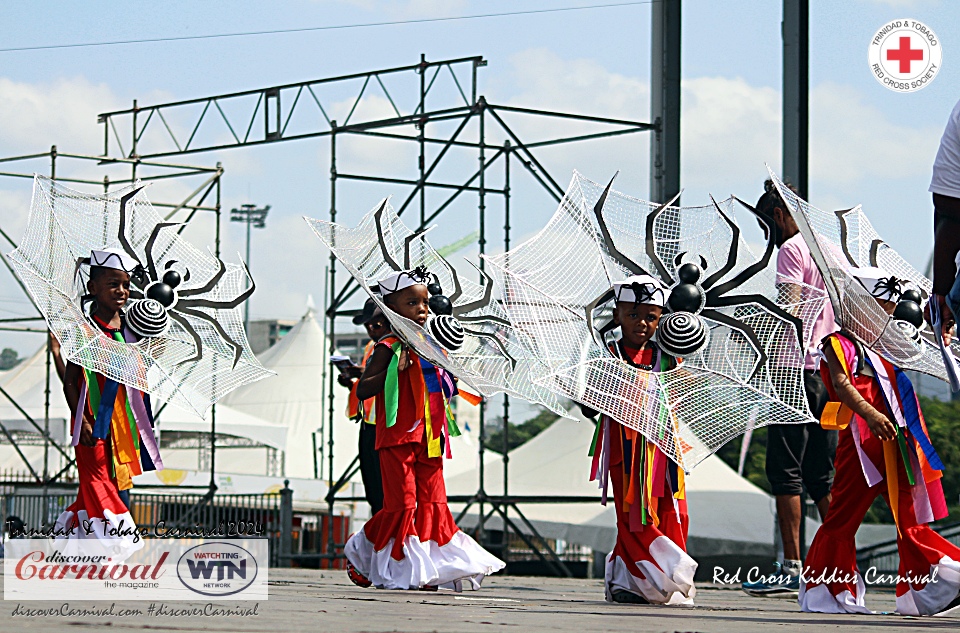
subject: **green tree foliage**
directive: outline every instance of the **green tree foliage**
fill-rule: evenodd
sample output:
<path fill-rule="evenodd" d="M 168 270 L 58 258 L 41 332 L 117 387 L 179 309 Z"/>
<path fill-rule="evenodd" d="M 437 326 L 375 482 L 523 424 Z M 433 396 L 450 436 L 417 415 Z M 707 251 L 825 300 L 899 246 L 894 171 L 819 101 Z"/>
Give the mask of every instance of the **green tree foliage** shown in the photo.
<path fill-rule="evenodd" d="M 0 354 L 0 370 L 7 370 L 12 368 L 18 364 L 22 359 L 19 358 L 17 351 L 11 348 L 4 348 Z"/>
<path fill-rule="evenodd" d="M 541 409 L 537 415 L 519 424 L 511 424 L 507 438 L 509 450 L 512 450 L 532 438 L 551 425 L 557 419 L 557 415 L 547 409 Z M 497 428 L 491 431 L 490 426 L 487 427 L 485 446 L 491 450 L 502 453 L 503 439 L 503 424 L 502 419 L 497 421 Z"/>
<path fill-rule="evenodd" d="M 920 396 L 920 403 L 933 443 L 945 466 L 941 482 L 950 513 L 943 523 L 960 521 L 960 400 L 946 402 Z M 765 474 L 766 444 L 766 426 L 754 432 L 745 462 L 743 476 L 769 493 L 770 487 Z M 893 517 L 882 497 L 878 497 L 864 519 L 865 523 L 893 523 Z M 742 436 L 722 446 L 717 455 L 733 469 L 738 469 L 742 440 Z"/>

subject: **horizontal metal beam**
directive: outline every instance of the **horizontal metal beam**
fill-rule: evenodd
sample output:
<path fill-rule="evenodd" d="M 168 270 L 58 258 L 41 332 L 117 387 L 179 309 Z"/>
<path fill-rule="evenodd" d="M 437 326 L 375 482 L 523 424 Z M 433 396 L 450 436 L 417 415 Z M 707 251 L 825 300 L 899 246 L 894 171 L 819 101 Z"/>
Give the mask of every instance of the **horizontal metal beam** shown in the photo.
<path fill-rule="evenodd" d="M 270 91 L 285 90 L 350 80 L 411 71 L 417 71 L 436 66 L 451 65 L 472 62 L 482 65 L 486 64 L 481 56 L 474 56 L 431 62 L 427 62 L 375 71 L 370 71 L 281 85 L 265 88 L 229 93 L 208 97 L 185 100 L 108 112 L 99 114 L 102 123 L 102 118 L 172 107 L 202 103 L 212 100 L 217 100 L 255 95 Z"/>

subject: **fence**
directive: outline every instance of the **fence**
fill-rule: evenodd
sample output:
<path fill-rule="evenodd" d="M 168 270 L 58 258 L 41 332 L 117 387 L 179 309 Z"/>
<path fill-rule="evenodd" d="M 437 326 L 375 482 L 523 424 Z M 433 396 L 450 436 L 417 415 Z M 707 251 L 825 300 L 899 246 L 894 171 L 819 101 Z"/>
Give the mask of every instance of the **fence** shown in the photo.
<path fill-rule="evenodd" d="M 269 540 L 270 566 L 290 566 L 343 567 L 343 560 L 322 553 L 329 537 L 330 516 L 322 512 L 295 512 L 293 508 L 293 491 L 286 485 L 279 493 L 243 494 L 152 492 L 134 489 L 130 497 L 130 512 L 137 526 L 159 526 L 158 532 L 178 533 L 217 532 L 217 538 L 230 538 L 228 531 L 232 525 L 234 533 L 247 531 L 252 526 Z M 76 488 L 43 488 L 29 486 L 6 487 L 0 494 L 0 524 L 6 525 L 8 517 L 17 517 L 31 528 L 53 525 L 62 512 L 76 500 Z M 342 557 L 342 549 L 349 531 L 349 517 L 333 516 L 335 552 Z"/>
<path fill-rule="evenodd" d="M 863 575 L 869 571 L 874 577 L 886 580 L 896 577 L 899 567 L 899 557 L 896 540 L 891 540 L 860 549 L 857 553 L 857 567 Z M 941 526 L 934 525 L 931 526 L 942 536 L 954 544 L 960 546 L 960 522 Z M 881 585 L 891 585 L 895 583 L 877 582 Z"/>

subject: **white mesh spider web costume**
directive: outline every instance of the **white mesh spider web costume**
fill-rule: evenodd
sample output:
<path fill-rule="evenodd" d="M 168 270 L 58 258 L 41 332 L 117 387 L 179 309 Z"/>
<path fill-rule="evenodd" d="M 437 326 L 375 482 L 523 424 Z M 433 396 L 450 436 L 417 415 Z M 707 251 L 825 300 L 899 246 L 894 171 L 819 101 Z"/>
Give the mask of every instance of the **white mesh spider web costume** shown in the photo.
<path fill-rule="evenodd" d="M 504 311 L 493 279 L 475 267 L 482 280 L 481 285 L 466 279 L 426 241 L 426 229 L 415 232 L 406 226 L 385 199 L 364 216 L 355 228 L 316 219 L 304 218 L 317 235 L 380 307 L 396 333 L 424 359 L 447 370 L 482 395 L 489 396 L 501 391 L 544 406 L 561 416 L 566 414 L 555 393 L 535 383 L 533 377 L 543 370 L 542 366 L 516 338 Z M 442 292 L 450 300 L 450 314 L 442 318 L 434 313 L 424 328 L 402 317 L 383 303 L 383 299 L 374 289 L 379 281 L 395 273 L 418 270 L 424 275 L 423 283 L 438 283 Z M 446 333 L 464 337 L 462 344 L 443 346 L 436 338 Z"/>
<path fill-rule="evenodd" d="M 65 358 L 91 371 L 202 416 L 209 406 L 237 387 L 269 376 L 249 348 L 239 307 L 255 288 L 244 265 L 228 264 L 196 248 L 177 234 L 178 223 L 165 222 L 149 203 L 140 184 L 105 194 L 83 194 L 39 175 L 34 180 L 33 200 L 27 230 L 18 248 L 7 256 L 59 341 Z M 131 275 L 130 303 L 125 307 L 128 328 L 135 312 L 140 318 L 140 334 L 150 334 L 133 343 L 107 338 L 89 319 L 82 299 L 86 292 L 90 252 L 109 249 L 124 253 L 136 266 Z"/>
<path fill-rule="evenodd" d="M 913 370 L 951 382 L 951 374 L 960 371 L 956 358 L 960 351 L 960 341 L 955 340 L 942 354 L 938 338 L 922 321 L 922 316 L 912 324 L 896 315 L 887 315 L 863 285 L 855 279 L 851 271 L 856 268 L 877 267 L 892 275 L 898 287 L 892 295 L 895 301 L 901 290 L 917 291 L 920 307 L 928 302 L 932 288 L 932 282 L 913 267 L 880 238 L 859 206 L 833 212 L 820 210 L 797 196 L 771 171 L 771 177 L 797 225 L 825 282 L 826 289 L 841 328 L 869 348 L 904 370 Z M 954 372 L 947 368 L 953 364 Z"/>
<path fill-rule="evenodd" d="M 549 370 L 549 375 L 536 377 L 539 383 L 639 431 L 687 472 L 756 420 L 756 424 L 812 422 L 802 385 L 802 341 L 809 338 L 809 327 L 824 305 L 823 293 L 811 288 L 805 301 L 790 305 L 777 304 L 773 234 L 768 221 L 761 218 L 768 241 L 759 258 L 748 249 L 732 217 L 733 199 L 703 207 L 679 208 L 636 200 L 575 175 L 556 213 L 540 233 L 505 254 L 486 258 L 504 290 L 504 305 L 517 333 Z M 613 357 L 603 336 L 610 331 L 611 285 L 634 274 L 651 274 L 671 289 L 678 286 L 677 271 L 692 261 L 700 267 L 699 317 L 709 329 L 709 343 L 700 351 L 686 356 L 681 366 L 658 374 L 634 368 Z"/>

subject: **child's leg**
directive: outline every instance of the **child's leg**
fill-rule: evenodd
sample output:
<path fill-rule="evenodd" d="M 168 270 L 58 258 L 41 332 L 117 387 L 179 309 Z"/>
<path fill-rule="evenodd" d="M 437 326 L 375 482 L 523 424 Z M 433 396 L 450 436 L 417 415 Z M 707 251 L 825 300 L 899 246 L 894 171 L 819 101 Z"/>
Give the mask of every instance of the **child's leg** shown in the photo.
<path fill-rule="evenodd" d="M 76 501 L 63 512 L 57 521 L 57 526 L 67 528 L 73 525 L 83 525 L 82 521 L 90 521 L 89 526 L 102 537 L 104 526 L 103 518 L 115 525 L 122 517 L 126 527 L 133 524 L 127 507 L 121 499 L 115 482 L 111 479 L 109 469 L 110 450 L 107 442 L 100 440 L 92 447 L 81 445 L 75 447 L 78 475 L 78 492 Z M 73 532 L 77 536 L 85 535 L 82 527 Z"/>
<path fill-rule="evenodd" d="M 898 573 L 900 577 L 896 590 L 897 612 L 904 615 L 930 615 L 940 612 L 956 601 L 960 592 L 960 549 L 936 533 L 926 524 L 918 524 L 911 487 L 898 449 L 897 453 L 898 475 L 898 519 L 900 529 L 898 535 L 899 568 Z M 889 507 L 891 501 L 885 483 L 882 493 Z"/>
<path fill-rule="evenodd" d="M 484 577 L 503 568 L 505 564 L 483 548 L 473 539 L 458 528 L 448 507 L 442 469 L 443 457 L 428 457 L 427 445 L 425 441 L 414 445 L 417 508 L 416 513 L 416 526 L 421 547 L 422 564 L 435 570 L 434 580 L 426 584 L 441 586 L 459 591 L 463 589 L 479 589 Z"/>
<path fill-rule="evenodd" d="M 458 528 L 447 505 L 447 498 L 443 473 L 443 457 L 427 457 L 427 446 L 425 442 L 415 446 L 416 460 L 414 464 L 416 496 L 416 517 L 415 521 L 417 532 L 422 543 L 431 541 L 440 546 L 446 545 L 457 532 Z"/>
<path fill-rule="evenodd" d="M 610 476 L 617 517 L 617 540 L 614 548 L 607 560 L 605 572 L 605 592 L 607 601 L 614 601 L 614 593 L 627 592 L 640 596 L 650 603 L 663 604 L 692 604 L 695 591 L 693 580 L 697 565 L 674 540 L 652 525 L 644 525 L 639 531 L 631 532 L 629 514 L 624 510 L 622 464 L 611 465 Z M 673 526 L 678 520 L 671 503 L 667 516 L 660 515 L 660 528 L 673 530 L 675 535 L 681 542 L 685 542 L 686 530 L 684 525 Z"/>
<path fill-rule="evenodd" d="M 354 534 L 345 545 L 344 552 L 351 565 L 376 586 L 397 589 L 406 589 L 412 586 L 419 586 L 423 570 L 409 560 L 410 541 L 416 537 L 414 522 L 416 510 L 416 489 L 414 473 L 415 454 L 411 443 L 381 449 L 379 453 L 384 492 L 384 508 L 366 523 L 361 531 Z"/>
<path fill-rule="evenodd" d="M 848 428 L 840 434 L 836 458 L 836 473 L 829 512 L 816 535 L 806 558 L 799 595 L 801 610 L 830 613 L 869 613 L 864 604 L 865 585 L 856 565 L 855 534 L 872 502 L 886 484 L 882 482 L 871 488 L 866 483 L 851 432 Z M 869 437 L 863 444 L 864 452 L 876 463 L 883 464 L 882 448 L 878 440 Z"/>

